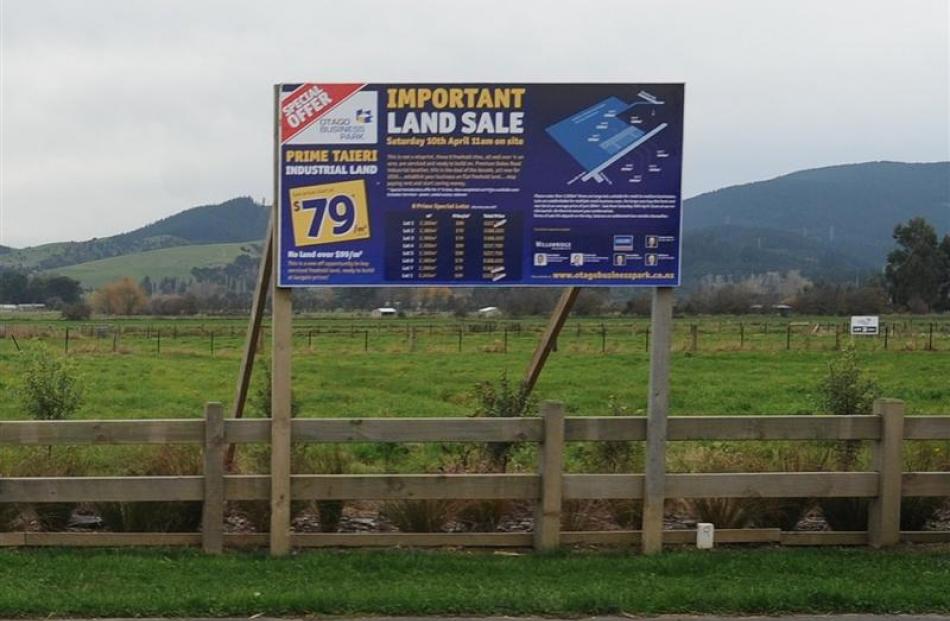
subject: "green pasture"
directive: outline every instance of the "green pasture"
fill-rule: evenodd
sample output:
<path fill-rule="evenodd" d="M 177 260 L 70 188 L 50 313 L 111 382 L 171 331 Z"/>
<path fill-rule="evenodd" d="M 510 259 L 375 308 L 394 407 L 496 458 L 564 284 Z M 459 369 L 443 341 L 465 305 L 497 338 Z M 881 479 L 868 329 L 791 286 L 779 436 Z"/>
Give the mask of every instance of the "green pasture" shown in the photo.
<path fill-rule="evenodd" d="M 136 617 L 290 615 L 416 614 L 429 615 L 576 615 L 606 613 L 766 613 L 808 612 L 899 613 L 950 611 L 950 556 L 942 548 L 906 549 L 885 552 L 862 549 L 765 549 L 677 551 L 654 557 L 617 553 L 567 553 L 555 555 L 501 555 L 454 552 L 308 552 L 275 560 L 260 554 L 232 553 L 216 558 L 185 550 L 122 551 L 114 550 L 44 550 L 0 552 L 0 615 L 7 617 Z"/>
<path fill-rule="evenodd" d="M 503 375 L 516 382 L 522 376 L 543 328 L 543 320 L 478 322 L 449 319 L 370 319 L 313 317 L 295 320 L 293 384 L 299 417 L 357 417 L 468 416 L 479 408 L 473 389 L 480 382 L 497 382 Z M 0 420 L 24 419 L 14 390 L 30 349 L 46 347 L 72 359 L 85 387 L 85 399 L 77 419 L 198 418 L 206 401 L 232 404 L 247 319 L 140 319 L 70 323 L 41 320 L 0 324 Z M 817 413 L 817 385 L 834 355 L 834 334 L 821 334 L 840 320 L 818 318 L 793 326 L 801 333 L 787 350 L 788 321 L 772 318 L 768 324 L 742 319 L 748 337 L 741 348 L 734 340 L 738 319 L 676 319 L 671 378 L 671 415 L 769 415 Z M 570 415 L 645 415 L 648 381 L 647 320 L 614 319 L 569 321 L 534 391 L 537 398 L 563 401 Z M 928 322 L 916 321 L 884 348 L 882 337 L 856 340 L 861 365 L 878 381 L 885 396 L 906 400 L 909 414 L 950 414 L 950 339 L 938 328 L 934 351 L 927 351 Z M 744 469 L 822 468 L 828 447 L 813 443 L 678 443 L 670 448 L 670 468 L 688 470 L 709 467 L 711 457 L 727 459 L 716 465 Z M 88 474 L 122 474 L 148 452 L 143 447 L 60 447 L 44 459 L 28 459 L 37 449 L 11 449 L 0 468 L 16 472 L 21 459 Z M 436 443 L 393 452 L 380 445 L 351 447 L 348 470 L 426 472 L 455 457 Z M 262 338 L 247 416 L 261 415 L 252 396 L 263 386 L 270 334 Z M 908 451 L 911 470 L 942 465 L 944 446 Z M 246 472 L 267 469 L 266 452 L 248 446 L 238 456 Z M 511 466 L 532 469 L 533 447 L 526 447 Z M 581 468 L 583 447 L 571 445 L 568 455 L 569 468 Z M 312 456 L 294 467 L 320 471 L 320 455 Z M 697 325 L 697 349 L 692 348 L 692 325 Z M 65 328 L 70 330 L 67 354 Z"/>
<path fill-rule="evenodd" d="M 295 320 L 293 384 L 301 416 L 322 417 L 387 416 L 462 416 L 474 413 L 473 385 L 507 376 L 514 381 L 522 376 L 544 325 L 541 320 L 476 322 L 445 319 L 388 320 L 307 318 Z M 44 321 L 0 323 L 0 392 L 11 394 L 26 351 L 45 346 L 73 359 L 88 390 L 80 418 L 151 418 L 199 416 L 205 401 L 231 402 L 247 320 L 206 318 L 170 320 L 139 319 L 74 323 Z M 835 354 L 834 318 L 794 321 L 790 342 L 788 320 L 741 320 L 745 343 L 738 345 L 738 319 L 676 319 L 672 371 L 671 406 L 673 415 L 792 414 L 815 412 L 816 385 Z M 618 405 L 635 414 L 644 412 L 648 379 L 648 321 L 624 319 L 578 319 L 567 324 L 537 386 L 537 398 L 562 400 L 572 415 L 605 415 Z M 881 336 L 854 340 L 862 365 L 879 382 L 886 396 L 907 400 L 909 413 L 950 413 L 950 329 L 950 325 L 918 320 L 907 328 L 897 319 L 886 350 Z M 0 398 L 0 419 L 21 419 L 16 399 Z M 266 364 L 270 334 L 264 334 L 259 365 Z M 936 325 L 933 351 L 928 351 L 930 324 Z M 692 326 L 696 325 L 697 347 L 692 346 Z M 851 338 L 838 335 L 839 346 Z"/>
<path fill-rule="evenodd" d="M 165 278 L 174 278 L 185 280 L 192 278 L 191 270 L 195 267 L 206 267 L 226 265 L 247 249 L 252 244 L 246 243 L 224 243 L 174 247 L 129 254 L 86 262 L 57 268 L 49 272 L 79 280 L 84 289 L 95 289 L 109 282 L 125 277 L 138 281 L 147 276 L 156 283 Z"/>

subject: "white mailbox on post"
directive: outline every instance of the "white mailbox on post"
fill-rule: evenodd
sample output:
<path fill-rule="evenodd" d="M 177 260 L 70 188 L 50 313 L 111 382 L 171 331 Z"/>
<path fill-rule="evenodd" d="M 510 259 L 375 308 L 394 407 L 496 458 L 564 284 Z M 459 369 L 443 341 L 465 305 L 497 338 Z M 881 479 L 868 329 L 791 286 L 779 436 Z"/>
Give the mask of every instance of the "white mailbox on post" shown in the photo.
<path fill-rule="evenodd" d="M 850 333 L 853 335 L 879 335 L 879 316 L 852 316 L 850 322 Z"/>

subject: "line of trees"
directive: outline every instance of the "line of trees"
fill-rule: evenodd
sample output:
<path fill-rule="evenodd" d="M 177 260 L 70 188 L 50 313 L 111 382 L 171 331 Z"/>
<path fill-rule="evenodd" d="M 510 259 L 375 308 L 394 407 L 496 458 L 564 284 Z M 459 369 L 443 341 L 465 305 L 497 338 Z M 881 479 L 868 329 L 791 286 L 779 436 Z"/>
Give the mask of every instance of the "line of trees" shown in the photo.
<path fill-rule="evenodd" d="M 936 230 L 924 218 L 913 218 L 905 224 L 899 224 L 892 234 L 898 246 L 888 256 L 884 274 L 888 292 L 895 306 L 919 313 L 950 310 L 950 234 L 946 234 L 939 243 Z"/>
<path fill-rule="evenodd" d="M 9 304 L 45 304 L 52 308 L 60 308 L 65 305 L 79 303 L 82 298 L 82 289 L 79 281 L 63 276 L 28 275 L 19 271 L 0 269 L 0 303 Z"/>
<path fill-rule="evenodd" d="M 698 286 L 680 291 L 677 311 L 689 314 L 741 314 L 779 304 L 789 304 L 797 313 L 846 315 L 908 310 L 915 313 L 950 311 L 950 233 L 940 240 L 933 226 L 920 217 L 896 226 L 893 236 L 896 244 L 882 273 L 867 279 L 861 285 L 809 281 L 796 272 L 750 276 L 738 282 L 712 277 L 704 278 Z M 200 313 L 243 313 L 249 308 L 260 257 L 244 253 L 227 266 L 193 269 L 190 282 L 167 277 L 156 283 L 145 277 L 140 283 L 126 278 L 104 285 L 88 296 L 89 306 L 84 304 L 80 282 L 64 276 L 29 275 L 13 270 L 0 270 L 0 303 L 41 303 L 63 311 L 66 318 L 87 319 L 91 310 L 108 315 L 188 315 Z M 295 307 L 302 311 L 366 311 L 379 306 L 391 306 L 408 313 L 423 312 L 465 314 L 487 306 L 497 306 L 510 316 L 544 315 L 553 309 L 560 292 L 550 288 L 378 288 L 358 287 L 299 290 L 295 292 Z M 602 288 L 584 288 L 573 311 L 579 316 L 615 313 L 649 314 L 649 292 Z"/>

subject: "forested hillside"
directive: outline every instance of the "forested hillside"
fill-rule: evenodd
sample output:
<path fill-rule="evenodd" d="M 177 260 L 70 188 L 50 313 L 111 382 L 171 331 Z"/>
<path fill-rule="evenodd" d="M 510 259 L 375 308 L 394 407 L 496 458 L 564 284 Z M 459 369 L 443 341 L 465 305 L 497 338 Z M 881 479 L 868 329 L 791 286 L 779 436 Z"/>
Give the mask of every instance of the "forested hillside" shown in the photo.
<path fill-rule="evenodd" d="M 248 197 L 240 197 L 218 204 L 195 207 L 135 230 L 114 236 L 83 241 L 47 244 L 0 254 L 0 266 L 28 271 L 44 271 L 119 256 L 179 246 L 256 241 L 260 240 L 266 226 L 268 211 Z"/>
<path fill-rule="evenodd" d="M 941 234 L 950 231 L 950 162 L 922 163 L 868 162 L 800 171 L 769 180 L 729 187 L 692 198 L 685 202 L 684 226 L 687 233 L 685 253 L 689 261 L 700 261 L 704 270 L 728 272 L 730 265 L 718 265 L 708 252 L 710 243 L 727 249 L 738 245 L 748 247 L 742 240 L 758 239 L 762 230 L 789 233 L 763 240 L 763 253 L 748 252 L 745 257 L 759 269 L 758 262 L 771 263 L 769 255 L 777 253 L 799 258 L 798 270 L 808 271 L 826 264 L 826 260 L 842 260 L 847 264 L 879 269 L 893 244 L 892 236 L 895 225 L 915 217 L 924 217 Z M 690 234 L 704 230 L 704 238 Z"/>

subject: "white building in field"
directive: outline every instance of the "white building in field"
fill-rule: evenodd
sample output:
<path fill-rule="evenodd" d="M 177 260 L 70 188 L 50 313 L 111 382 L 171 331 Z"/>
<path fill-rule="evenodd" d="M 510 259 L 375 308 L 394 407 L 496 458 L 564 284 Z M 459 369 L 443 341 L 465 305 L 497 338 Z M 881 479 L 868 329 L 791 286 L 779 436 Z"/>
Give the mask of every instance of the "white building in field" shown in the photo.
<path fill-rule="evenodd" d="M 393 317 L 397 316 L 397 309 L 390 307 L 379 307 L 371 311 L 371 317 L 376 318 Z"/>
<path fill-rule="evenodd" d="M 479 317 L 488 318 L 494 317 L 498 317 L 502 315 L 502 311 L 497 307 L 493 306 L 489 306 L 478 309 L 477 313 Z"/>

